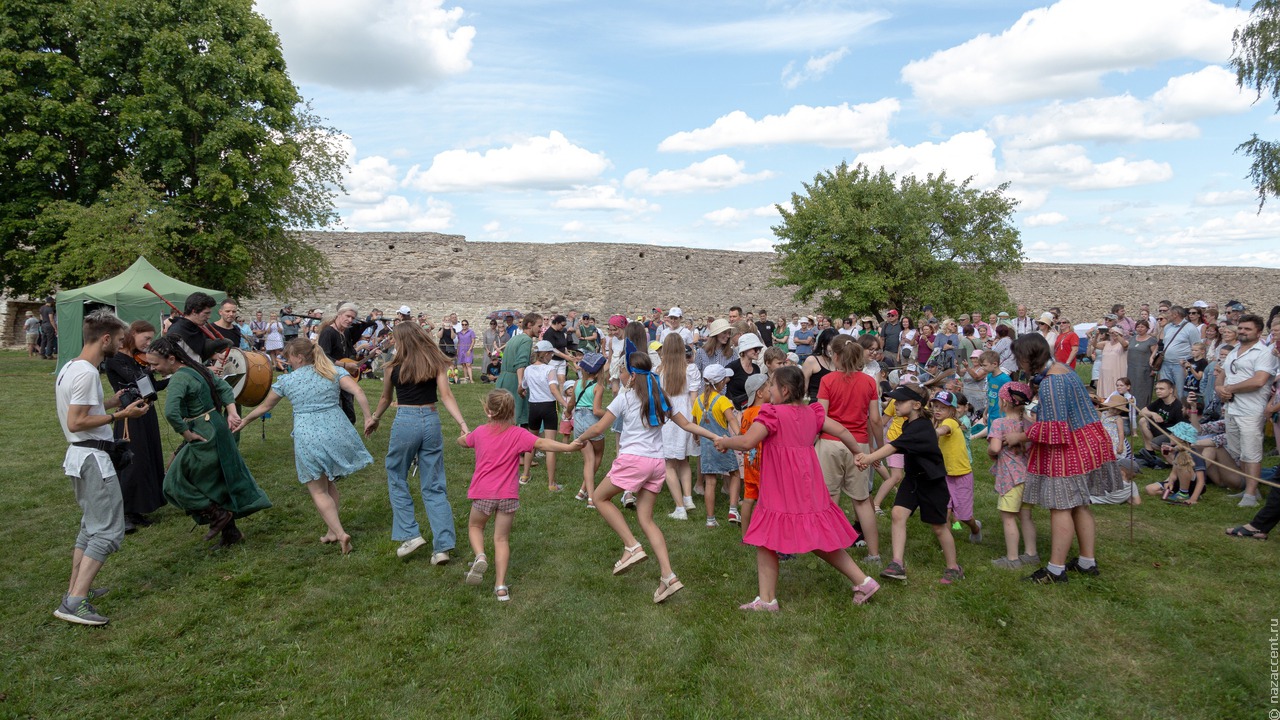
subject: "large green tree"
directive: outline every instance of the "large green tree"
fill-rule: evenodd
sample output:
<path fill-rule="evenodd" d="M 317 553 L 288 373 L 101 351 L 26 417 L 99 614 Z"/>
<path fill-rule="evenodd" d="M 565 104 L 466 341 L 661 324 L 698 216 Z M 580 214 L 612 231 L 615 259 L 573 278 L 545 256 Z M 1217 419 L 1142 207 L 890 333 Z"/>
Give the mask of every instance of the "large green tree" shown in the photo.
<path fill-rule="evenodd" d="M 1250 12 L 1249 21 L 1234 33 L 1231 64 L 1236 73 L 1238 86 L 1253 89 L 1260 100 L 1264 92 L 1277 101 L 1277 110 L 1280 111 L 1280 0 L 1256 0 Z M 1247 156 L 1251 162 L 1248 176 L 1257 190 L 1260 209 L 1269 196 L 1280 196 L 1280 142 L 1261 139 L 1255 132 L 1251 138 L 1238 146 L 1237 151 Z"/>
<path fill-rule="evenodd" d="M 778 285 L 796 285 L 795 299 L 808 303 L 816 297 L 823 312 L 836 318 L 851 313 L 876 313 L 885 308 L 899 308 L 912 313 L 927 303 L 943 313 L 1006 305 L 1008 297 L 997 275 L 1019 268 L 1023 257 L 1019 233 L 1010 220 L 1018 202 L 1004 195 L 1007 185 L 985 191 L 971 187 L 969 179 L 958 184 L 942 175 L 897 177 L 881 168 L 875 172 L 860 164 L 852 168 L 843 163 L 832 171 L 823 171 L 800 193 L 792 194 L 792 210 L 778 206 L 783 222 L 772 229 L 781 242 L 776 245 Z"/>
<path fill-rule="evenodd" d="M 333 201 L 346 159 L 328 128 L 311 112 L 287 74 L 278 39 L 265 19 L 253 12 L 252 0 L 4 0 L 0 5 L 0 278 L 8 291 L 37 292 L 96 280 L 128 266 L 141 250 L 159 267 L 178 271 L 184 279 L 237 294 L 262 289 L 281 294 L 310 287 L 324 280 L 328 266 L 322 254 L 290 231 L 328 226 L 338 221 Z"/>

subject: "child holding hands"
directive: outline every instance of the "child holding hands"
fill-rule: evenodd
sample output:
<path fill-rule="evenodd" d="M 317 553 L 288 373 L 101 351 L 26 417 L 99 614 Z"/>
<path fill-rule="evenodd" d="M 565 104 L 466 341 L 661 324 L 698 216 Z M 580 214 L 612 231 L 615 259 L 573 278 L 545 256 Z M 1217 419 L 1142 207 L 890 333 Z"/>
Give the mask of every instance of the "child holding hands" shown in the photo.
<path fill-rule="evenodd" d="M 851 580 L 854 604 L 863 604 L 880 588 L 878 583 L 864 573 L 846 551 L 859 537 L 828 492 L 814 445 L 821 432 L 837 437 L 854 453 L 859 445 L 845 427 L 827 417 L 821 404 L 804 405 L 804 374 L 798 367 L 786 366 L 775 370 L 766 386 L 771 404 L 761 406 L 755 421 L 744 435 L 715 439 L 716 449 L 745 451 L 760 445 L 761 475 L 759 506 L 742 542 L 757 546 L 758 596 L 751 602 L 740 606 L 741 610 L 776 612 L 779 608 L 776 592 L 778 573 L 778 553 L 794 554 L 812 552 Z"/>
<path fill-rule="evenodd" d="M 919 507 L 921 520 L 931 527 L 938 539 L 946 565 L 940 583 L 950 585 L 963 577 L 963 571 L 957 563 L 955 543 L 946 523 L 950 497 L 946 480 L 947 473 L 935 428 L 925 409 L 928 398 L 925 390 L 917 384 L 902 384 L 888 395 L 895 401 L 895 414 L 906 419 L 898 437 L 889 441 L 874 453 L 856 455 L 855 462 L 862 468 L 897 453 L 904 453 L 904 478 L 898 489 L 891 516 L 891 535 L 892 561 L 880 572 L 883 576 L 899 580 L 906 580 L 904 558 L 907 520 Z"/>
<path fill-rule="evenodd" d="M 515 399 L 507 390 L 497 389 L 490 392 L 483 403 L 488 422 L 472 431 L 459 437 L 458 445 L 476 449 L 476 465 L 468 496 L 472 503 L 468 524 L 469 541 L 475 557 L 465 577 L 466 584 L 476 585 L 481 582 L 488 566 L 484 543 L 484 532 L 491 515 L 497 514 L 494 533 L 496 569 L 495 595 L 500 602 L 512 599 L 505 579 L 510 557 L 509 538 L 515 513 L 519 506 L 519 464 L 523 455 L 538 450 L 545 452 L 576 452 L 582 445 L 569 445 L 547 438 L 539 438 L 527 429 L 512 424 L 515 413 Z"/>
<path fill-rule="evenodd" d="M 1038 567 L 1040 562 L 1036 548 L 1036 529 L 1032 519 L 1031 506 L 1022 504 L 1023 485 L 1027 472 L 1027 450 L 1030 444 L 1025 435 L 1032 423 L 1024 415 L 1024 409 L 1032 397 L 1031 388 L 1024 383 L 1011 381 L 1002 385 L 998 392 L 1000 416 L 994 420 L 988 434 L 988 454 L 994 461 L 992 467 L 998 499 L 997 508 L 1001 514 L 1007 554 L 992 561 L 995 566 L 1006 569 L 1017 569 L 1026 566 Z M 1018 553 L 1020 524 L 1022 529 L 1023 555 Z"/>
<path fill-rule="evenodd" d="M 663 533 L 652 518 L 657 493 L 664 487 L 666 475 L 661 429 L 666 421 L 673 422 L 686 431 L 701 437 L 715 439 L 713 434 L 691 422 L 679 412 L 671 413 L 671 405 L 657 377 L 652 374 L 652 362 L 647 352 L 639 351 L 627 356 L 628 378 L 626 389 L 609 404 L 602 417 L 573 442 L 574 449 L 583 447 L 587 438 L 596 436 L 612 426 L 616 418 L 621 420 L 618 455 L 608 474 L 596 487 L 593 499 L 599 513 L 625 544 L 623 555 L 614 565 L 613 574 L 620 575 L 648 557 L 642 546 L 634 537 L 623 514 L 610 500 L 623 491 L 635 492 L 638 497 L 637 518 L 660 564 L 660 583 L 654 594 L 654 603 L 660 603 L 684 587 L 671 566 Z"/>

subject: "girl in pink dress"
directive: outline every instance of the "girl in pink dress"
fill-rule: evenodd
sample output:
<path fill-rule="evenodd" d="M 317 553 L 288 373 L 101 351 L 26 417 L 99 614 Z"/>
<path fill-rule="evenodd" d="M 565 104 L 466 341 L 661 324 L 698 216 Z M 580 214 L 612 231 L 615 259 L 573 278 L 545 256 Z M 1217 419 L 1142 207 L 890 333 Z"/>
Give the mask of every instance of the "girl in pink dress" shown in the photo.
<path fill-rule="evenodd" d="M 844 574 L 853 584 L 853 603 L 864 604 L 879 588 L 878 583 L 863 572 L 845 550 L 857 540 L 857 534 L 827 490 L 814 445 L 819 434 L 825 432 L 840 439 L 853 452 L 858 452 L 857 443 L 846 428 L 827 417 L 821 404 L 802 405 L 805 393 L 803 372 L 796 366 L 784 366 L 775 370 L 766 388 L 771 404 L 764 405 L 745 435 L 715 438 L 716 449 L 745 451 L 761 444 L 761 474 L 759 500 L 742 542 L 757 546 L 757 559 L 759 596 L 739 609 L 750 611 L 777 611 L 778 553 L 794 554 L 812 552 Z"/>

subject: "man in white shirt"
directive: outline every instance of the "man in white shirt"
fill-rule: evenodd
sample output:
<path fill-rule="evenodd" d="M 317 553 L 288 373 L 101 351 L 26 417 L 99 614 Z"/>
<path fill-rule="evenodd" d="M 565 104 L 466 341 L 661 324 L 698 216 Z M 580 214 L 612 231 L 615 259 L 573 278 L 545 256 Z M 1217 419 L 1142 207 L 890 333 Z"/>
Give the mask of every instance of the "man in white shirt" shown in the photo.
<path fill-rule="evenodd" d="M 1259 499 L 1257 478 L 1260 474 L 1263 455 L 1263 436 L 1271 381 L 1277 373 L 1277 361 L 1273 354 L 1259 342 L 1264 320 L 1252 314 L 1240 317 L 1237 326 L 1238 345 L 1221 364 L 1215 383 L 1216 394 L 1222 400 L 1226 431 L 1228 452 L 1239 461 L 1245 480 L 1245 488 L 1239 503 L 1241 507 L 1258 506 Z"/>
<path fill-rule="evenodd" d="M 678 334 L 683 339 L 686 346 L 692 345 L 694 340 L 693 332 L 689 328 L 683 327 L 682 321 L 683 317 L 683 313 L 681 308 L 673 306 L 668 311 L 666 315 L 666 321 L 663 327 L 658 331 L 657 338 L 658 341 L 665 341 L 666 337 L 671 334 Z"/>
<path fill-rule="evenodd" d="M 1034 319 L 1028 316 L 1028 310 L 1026 305 L 1021 304 L 1016 307 L 1017 314 L 1013 321 L 1012 325 L 1015 332 L 1015 336 L 1020 336 L 1033 333 L 1037 331 L 1037 325 Z"/>
<path fill-rule="evenodd" d="M 108 556 L 118 549 L 124 536 L 124 513 L 122 496 L 115 468 L 108 450 L 114 444 L 112 426 L 116 418 L 138 418 L 149 410 L 143 399 L 118 412 L 109 414 L 107 409 L 119 406 L 120 392 L 105 401 L 98 367 L 119 349 L 127 325 L 108 311 L 98 311 L 86 317 L 83 326 L 83 349 L 78 357 L 65 365 L 58 374 L 55 391 L 57 412 L 64 435 L 70 444 L 64 458 L 64 473 L 72 478 L 72 487 L 83 514 L 72 557 L 72 569 L 67 593 L 54 613 L 55 617 L 75 624 L 104 625 L 109 621 L 89 601 L 106 593 L 105 589 L 92 589 L 92 583 Z"/>
<path fill-rule="evenodd" d="M 792 352 L 796 351 L 796 346 L 794 338 L 795 333 L 800 329 L 800 317 L 797 313 L 793 312 L 790 317 L 790 322 L 787 323 L 788 333 L 788 338 L 787 342 L 788 350 Z"/>

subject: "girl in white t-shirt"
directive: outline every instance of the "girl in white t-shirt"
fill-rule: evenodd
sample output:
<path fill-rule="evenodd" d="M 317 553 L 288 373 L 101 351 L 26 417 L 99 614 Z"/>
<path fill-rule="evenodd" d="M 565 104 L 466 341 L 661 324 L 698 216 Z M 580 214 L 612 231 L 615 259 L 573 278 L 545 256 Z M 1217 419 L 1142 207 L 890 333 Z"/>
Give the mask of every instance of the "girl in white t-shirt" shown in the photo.
<path fill-rule="evenodd" d="M 621 574 L 648 557 L 640 543 L 636 541 L 622 512 L 610 501 L 622 491 L 631 491 L 638 495 L 637 518 L 658 560 L 660 568 L 660 583 L 654 594 L 654 603 L 660 603 L 684 587 L 672 570 L 663 533 L 653 520 L 653 510 L 657 494 L 664 485 L 666 472 L 663 449 L 662 426 L 670 420 L 685 431 L 701 436 L 711 436 L 708 431 L 692 423 L 681 412 L 672 412 L 670 400 L 651 371 L 653 366 L 648 353 L 639 350 L 626 358 L 629 364 L 627 389 L 610 403 L 602 417 L 572 444 L 579 450 L 589 438 L 602 433 L 620 419 L 622 427 L 619 439 L 618 455 L 607 475 L 596 487 L 593 498 L 598 511 L 624 543 L 624 554 L 614 565 L 613 574 Z"/>
<path fill-rule="evenodd" d="M 565 403 L 560 390 L 560 380 L 556 367 L 548 363 L 555 351 L 550 341 L 539 341 L 534 348 L 532 364 L 525 368 L 522 390 L 527 396 L 529 407 L 527 428 L 536 435 L 551 440 L 555 440 L 559 423 L 559 407 Z M 555 482 L 556 452 L 548 451 L 545 456 L 549 491 L 558 492 L 563 487 Z M 521 484 L 527 483 L 530 477 L 527 467 Z"/>

